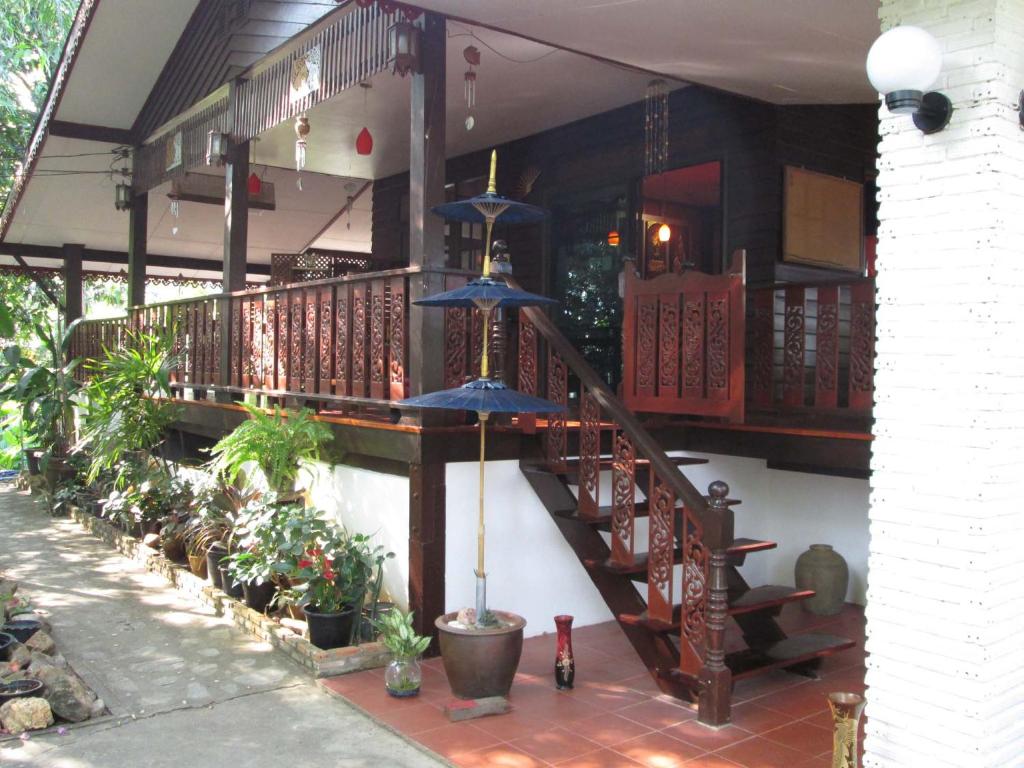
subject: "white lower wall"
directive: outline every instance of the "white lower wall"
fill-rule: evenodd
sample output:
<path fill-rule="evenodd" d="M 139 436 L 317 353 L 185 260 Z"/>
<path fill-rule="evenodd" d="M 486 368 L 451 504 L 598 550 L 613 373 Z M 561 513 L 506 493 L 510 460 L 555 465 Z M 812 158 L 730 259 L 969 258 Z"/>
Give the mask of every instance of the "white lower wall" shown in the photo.
<path fill-rule="evenodd" d="M 342 465 L 330 465 L 319 463 L 315 466 L 309 493 L 312 503 L 319 508 L 332 513 L 341 524 L 351 531 L 370 535 L 374 540 L 396 555 L 384 565 L 383 592 L 404 609 L 408 608 L 409 546 L 409 479 L 405 477 Z"/>
<path fill-rule="evenodd" d="M 767 469 L 765 460 L 701 454 L 710 464 L 685 468 L 686 474 L 702 492 L 713 479 L 724 479 L 731 487 L 730 497 L 744 500 L 735 510 L 737 536 L 778 541 L 778 548 L 749 556 L 741 572 L 751 585 L 772 584 L 793 585 L 795 560 L 811 543 L 829 543 L 846 559 L 851 570 L 847 601 L 863 604 L 865 598 L 868 549 L 868 481 Z M 527 618 L 527 636 L 553 631 L 552 616 L 562 613 L 574 614 L 577 627 L 613 619 L 595 586 L 513 460 L 488 462 L 486 484 L 488 605 L 517 613 Z M 446 465 L 446 609 L 450 611 L 474 604 L 475 579 L 478 464 L 471 462 Z M 644 551 L 647 532 L 646 519 L 637 519 L 638 551 Z M 602 505 L 608 502 L 608 473 L 604 473 Z"/>

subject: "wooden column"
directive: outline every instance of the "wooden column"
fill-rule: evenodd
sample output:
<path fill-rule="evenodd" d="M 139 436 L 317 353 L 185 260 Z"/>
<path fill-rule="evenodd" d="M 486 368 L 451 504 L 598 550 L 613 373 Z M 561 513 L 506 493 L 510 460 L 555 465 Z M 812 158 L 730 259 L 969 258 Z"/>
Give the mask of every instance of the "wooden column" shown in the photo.
<path fill-rule="evenodd" d="M 148 191 L 133 196 L 129 216 L 128 277 L 127 305 L 130 307 L 145 304 L 145 286 L 147 263 Z"/>
<path fill-rule="evenodd" d="M 65 295 L 64 300 L 64 313 L 65 327 L 83 315 L 83 293 L 82 260 L 84 244 L 66 244 L 63 247 Z"/>
<path fill-rule="evenodd" d="M 444 220 L 430 212 L 431 207 L 444 203 L 445 165 L 445 63 L 446 34 L 444 17 L 427 11 L 416 23 L 422 28 L 421 49 L 421 72 L 411 75 L 411 130 L 409 219 L 410 266 L 441 268 L 445 265 Z M 409 359 L 411 396 L 444 388 L 444 359 L 437 351 L 443 349 L 445 311 L 434 308 L 422 308 L 414 305 L 410 308 Z M 442 274 L 420 276 L 409 281 L 412 300 L 444 290 Z"/>
<path fill-rule="evenodd" d="M 228 292 L 244 290 L 246 281 L 248 209 L 249 142 L 231 142 L 228 152 L 228 158 L 225 168 L 224 248 L 223 257 L 223 291 Z"/>
<path fill-rule="evenodd" d="M 409 563 L 409 609 L 415 612 L 414 627 L 417 633 L 435 638 L 427 655 L 435 655 L 438 651 L 434 620 L 445 611 L 445 516 L 446 506 L 445 483 L 445 463 L 439 462 L 426 464 L 410 464 Z"/>

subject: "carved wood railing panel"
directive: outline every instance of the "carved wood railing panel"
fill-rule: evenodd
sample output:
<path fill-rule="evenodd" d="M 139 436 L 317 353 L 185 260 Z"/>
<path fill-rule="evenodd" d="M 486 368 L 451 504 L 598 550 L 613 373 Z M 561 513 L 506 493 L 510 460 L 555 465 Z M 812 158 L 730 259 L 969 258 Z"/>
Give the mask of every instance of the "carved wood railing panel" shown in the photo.
<path fill-rule="evenodd" d="M 820 284 L 774 286 L 748 290 L 748 372 L 748 406 L 785 410 L 861 414 L 870 413 L 873 401 L 874 332 L 875 315 L 874 280 L 856 277 L 850 280 Z"/>
<path fill-rule="evenodd" d="M 737 252 L 732 271 L 725 275 L 709 275 L 701 273 L 666 274 L 650 280 L 642 280 L 630 270 L 626 272 L 623 331 L 624 370 L 622 391 L 625 404 L 635 411 L 724 417 L 742 422 L 744 410 L 744 344 L 745 308 L 743 252 Z"/>

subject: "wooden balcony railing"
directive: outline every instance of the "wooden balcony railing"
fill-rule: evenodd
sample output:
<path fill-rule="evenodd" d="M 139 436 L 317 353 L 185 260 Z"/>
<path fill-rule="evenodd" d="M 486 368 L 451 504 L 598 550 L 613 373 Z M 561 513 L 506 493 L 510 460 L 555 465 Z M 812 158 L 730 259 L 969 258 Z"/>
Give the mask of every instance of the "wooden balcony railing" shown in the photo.
<path fill-rule="evenodd" d="M 408 328 L 411 280 L 418 279 L 429 270 L 407 268 L 263 289 L 172 301 L 131 308 L 125 318 L 86 321 L 79 325 L 72 340 L 72 355 L 88 359 L 100 356 L 104 348 L 123 344 L 126 328 L 170 334 L 180 362 L 172 373 L 172 387 L 181 392 L 189 390 L 203 396 L 209 391 L 254 392 L 273 397 L 295 397 L 322 404 L 388 406 L 410 394 Z M 449 310 L 446 320 L 446 379 L 459 385 L 479 367 L 479 353 L 472 355 L 474 334 L 466 310 Z M 470 273 L 441 269 L 446 290 L 465 283 Z"/>
<path fill-rule="evenodd" d="M 875 285 L 872 279 L 859 278 L 848 281 L 814 285 L 780 285 L 749 290 L 747 305 L 747 398 L 749 407 L 785 410 L 809 410 L 869 414 L 872 409 L 875 318 Z"/>

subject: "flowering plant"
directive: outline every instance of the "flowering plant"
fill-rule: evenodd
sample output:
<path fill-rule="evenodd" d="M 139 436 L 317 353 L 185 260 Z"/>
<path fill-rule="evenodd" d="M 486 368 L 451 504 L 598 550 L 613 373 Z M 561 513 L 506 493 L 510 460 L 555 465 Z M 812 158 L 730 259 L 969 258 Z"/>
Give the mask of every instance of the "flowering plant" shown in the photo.
<path fill-rule="evenodd" d="M 369 537 L 362 534 L 351 534 L 325 521 L 324 525 L 314 544 L 306 547 L 296 560 L 294 569 L 288 575 L 293 585 L 286 597 L 293 602 L 304 605 L 310 610 L 320 613 L 338 613 L 353 608 L 360 609 L 369 584 L 386 558 L 393 557 L 393 553 L 384 553 L 383 547 L 370 545 Z"/>

